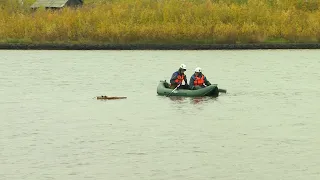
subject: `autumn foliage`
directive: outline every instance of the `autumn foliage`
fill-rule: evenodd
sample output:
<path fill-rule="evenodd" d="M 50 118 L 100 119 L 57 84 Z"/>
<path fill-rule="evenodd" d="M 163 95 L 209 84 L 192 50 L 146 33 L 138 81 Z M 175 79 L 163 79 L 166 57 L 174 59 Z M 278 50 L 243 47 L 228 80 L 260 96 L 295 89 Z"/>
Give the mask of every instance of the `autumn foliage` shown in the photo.
<path fill-rule="evenodd" d="M 80 8 L 64 8 L 60 10 L 46 10 L 42 8 L 35 11 L 30 10 L 30 4 L 25 3 L 25 5 L 4 3 L 0 5 L 0 42 L 9 43 L 21 42 L 26 43 L 64 42 L 71 43 L 200 43 L 253 43 L 276 42 L 320 42 L 320 1 L 316 0 L 311 1 L 299 0 L 294 1 L 288 0 L 193 0 L 106 0 L 93 3 L 86 3 Z"/>

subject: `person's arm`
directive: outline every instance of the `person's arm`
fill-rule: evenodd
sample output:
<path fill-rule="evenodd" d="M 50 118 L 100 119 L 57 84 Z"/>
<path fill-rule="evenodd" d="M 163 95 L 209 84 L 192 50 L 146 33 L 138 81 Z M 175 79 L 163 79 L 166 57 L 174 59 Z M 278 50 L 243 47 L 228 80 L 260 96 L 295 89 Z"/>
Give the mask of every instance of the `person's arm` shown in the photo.
<path fill-rule="evenodd" d="M 190 89 L 194 89 L 194 81 L 193 76 L 191 76 L 190 80 L 189 84 L 190 82 L 189 87 Z"/>
<path fill-rule="evenodd" d="M 206 79 L 208 78 L 204 77 L 204 81 L 206 86 L 210 86 L 212 84 Z"/>
<path fill-rule="evenodd" d="M 184 77 L 185 85 L 188 85 L 187 78 L 187 76 L 185 74 Z"/>
<path fill-rule="evenodd" d="M 170 81 L 171 84 L 178 84 L 174 81 L 178 78 L 177 77 L 178 74 L 177 73 L 173 73 L 171 78 Z"/>

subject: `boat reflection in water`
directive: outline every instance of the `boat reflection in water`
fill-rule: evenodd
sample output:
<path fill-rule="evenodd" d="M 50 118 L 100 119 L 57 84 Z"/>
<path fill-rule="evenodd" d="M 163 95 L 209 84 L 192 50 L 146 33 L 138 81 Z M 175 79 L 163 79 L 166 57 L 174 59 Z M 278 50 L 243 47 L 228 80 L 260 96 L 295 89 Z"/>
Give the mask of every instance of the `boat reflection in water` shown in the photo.
<path fill-rule="evenodd" d="M 173 101 L 177 103 L 186 103 L 186 100 L 190 100 L 190 104 L 200 104 L 213 101 L 216 101 L 217 98 L 215 97 L 207 97 L 209 96 L 203 97 L 189 97 L 173 96 L 169 96 L 171 97 L 167 97 L 172 101 Z"/>
<path fill-rule="evenodd" d="M 176 102 L 180 103 L 178 102 L 183 102 L 186 98 L 187 97 L 175 96 L 169 96 L 171 97 L 167 97 L 172 101 Z"/>

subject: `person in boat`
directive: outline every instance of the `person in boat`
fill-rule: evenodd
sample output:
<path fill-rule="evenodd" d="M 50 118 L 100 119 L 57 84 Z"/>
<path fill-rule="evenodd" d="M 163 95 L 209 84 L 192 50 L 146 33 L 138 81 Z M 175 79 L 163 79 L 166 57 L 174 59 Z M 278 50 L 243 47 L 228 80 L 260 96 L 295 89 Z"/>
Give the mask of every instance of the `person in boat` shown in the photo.
<path fill-rule="evenodd" d="M 202 71 L 200 67 L 198 67 L 195 69 L 195 73 L 191 76 L 190 80 L 190 84 L 189 86 L 191 90 L 195 90 L 203 88 L 207 86 L 211 85 L 211 84 L 207 79 L 202 73 Z"/>
<path fill-rule="evenodd" d="M 182 89 L 188 89 L 189 87 L 188 83 L 187 82 L 187 78 L 185 74 L 184 74 L 186 70 L 186 66 L 185 64 L 181 64 L 178 71 L 177 71 L 173 73 L 171 78 L 170 81 L 170 88 L 173 89 L 177 87 L 179 85 L 181 85 L 177 88 Z M 182 84 L 184 80 L 185 84 L 183 86 Z"/>

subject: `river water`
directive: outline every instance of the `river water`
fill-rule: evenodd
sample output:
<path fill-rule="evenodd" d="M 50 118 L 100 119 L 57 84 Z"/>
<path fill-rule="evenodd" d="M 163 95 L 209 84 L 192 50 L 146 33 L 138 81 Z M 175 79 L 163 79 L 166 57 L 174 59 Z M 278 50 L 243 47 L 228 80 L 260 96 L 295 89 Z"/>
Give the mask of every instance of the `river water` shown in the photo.
<path fill-rule="evenodd" d="M 68 180 L 187 180 L 213 179 L 224 180 L 283 180 L 320 179 L 320 173 L 320 50 L 271 50 L 221 51 L 34 51 L 11 51 L 1 50 L 0 58 L 0 180 L 41 180 L 45 179 Z M 160 80 L 168 80 L 181 63 L 186 63 L 188 80 L 197 66 L 201 67 L 209 81 L 228 91 L 216 98 L 169 98 L 156 95 L 156 88 Z M 127 96 L 124 100 L 101 101 L 93 98 L 100 95 L 115 96 Z"/>

